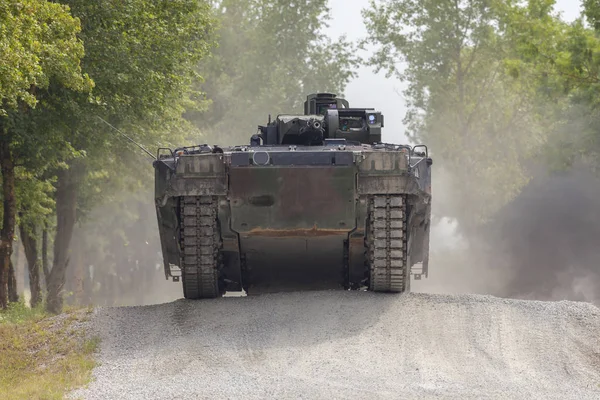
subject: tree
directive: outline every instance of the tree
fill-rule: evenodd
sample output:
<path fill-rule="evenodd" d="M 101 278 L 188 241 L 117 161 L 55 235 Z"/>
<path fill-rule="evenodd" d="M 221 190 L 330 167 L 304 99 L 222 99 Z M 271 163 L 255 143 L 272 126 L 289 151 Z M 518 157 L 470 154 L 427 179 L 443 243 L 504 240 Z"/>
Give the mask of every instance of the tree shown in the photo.
<path fill-rule="evenodd" d="M 9 267 L 16 222 L 15 168 L 18 160 L 14 155 L 26 134 L 20 122 L 30 110 L 39 104 L 39 91 L 48 88 L 52 83 L 59 84 L 69 90 L 84 91 L 91 87 L 91 81 L 82 73 L 79 62 L 83 54 L 83 46 L 77 35 L 80 29 L 79 22 L 69 14 L 69 9 L 63 5 L 41 0 L 25 0 L 21 1 L 3 0 L 0 4 L 0 25 L 4 29 L 0 41 L 0 46 L 3 50 L 3 55 L 0 61 L 0 168 L 2 173 L 3 223 L 0 235 L 0 308 L 7 308 L 7 284 Z"/>
<path fill-rule="evenodd" d="M 583 0 L 584 14 L 591 25 L 596 31 L 600 31 L 600 4 L 595 0 Z"/>
<path fill-rule="evenodd" d="M 30 304 L 32 309 L 42 302 L 42 266 L 39 248 L 42 228 L 48 225 L 54 213 L 53 186 L 51 181 L 20 167 L 17 172 L 16 191 L 18 215 L 18 228 L 27 263 L 31 297 Z M 33 163 L 29 162 L 25 164 L 33 168 Z"/>
<path fill-rule="evenodd" d="M 600 26 L 596 24 L 599 9 L 597 2 L 584 1 L 584 14 L 592 26 L 592 29 L 584 24 L 583 17 L 570 24 L 566 24 L 557 18 L 533 19 L 526 15 L 513 14 L 513 20 L 508 22 L 522 30 L 523 25 L 529 27 L 529 31 L 517 37 L 515 48 L 520 56 L 520 62 L 537 72 L 531 76 L 531 82 L 537 89 L 536 94 L 539 107 L 552 111 L 546 114 L 547 119 L 553 123 L 548 126 L 549 140 L 543 150 L 544 159 L 554 169 L 562 169 L 569 168 L 575 164 L 582 163 L 594 168 L 600 167 L 600 136 L 598 132 L 600 120 L 597 116 L 598 100 L 600 93 L 600 38 L 598 34 Z M 552 0 L 540 1 L 546 8 L 554 4 Z M 530 8 L 536 3 L 531 1 Z"/>
<path fill-rule="evenodd" d="M 523 61 L 517 47 L 521 35 L 553 35 L 559 34 L 540 22 L 551 20 L 552 0 L 531 0 L 525 6 L 516 1 L 458 0 L 442 2 L 431 0 L 372 0 L 368 9 L 363 12 L 369 34 L 367 42 L 380 46 L 368 63 L 408 84 L 405 93 L 409 110 L 405 119 L 411 139 L 427 144 L 445 170 L 436 175 L 437 190 L 450 194 L 438 208 L 440 214 L 457 218 L 464 231 L 474 230 L 513 198 L 530 179 L 523 162 L 538 153 L 546 140 L 547 121 L 543 117 L 545 111 L 536 102 L 537 87 L 531 78 L 540 71 Z"/>
<path fill-rule="evenodd" d="M 199 87 L 210 102 L 207 108 L 187 114 L 214 144 L 228 145 L 246 143 L 259 125 L 266 123 L 269 114 L 301 112 L 306 95 L 316 91 L 330 91 L 341 95 L 348 81 L 355 75 L 353 69 L 359 60 L 354 56 L 354 47 L 342 37 L 335 41 L 329 40 L 323 32 L 330 17 L 327 2 L 311 0 L 223 0 L 215 2 L 215 14 L 219 20 L 218 47 L 213 54 L 200 63 L 199 70 L 205 79 Z"/>
<path fill-rule="evenodd" d="M 581 161 L 597 171 L 600 167 L 600 117 L 598 113 L 600 106 L 598 99 L 600 95 L 600 25 L 598 25 L 599 9 L 598 2 L 585 2 L 585 13 L 595 29 L 587 28 L 580 19 L 573 24 L 562 42 L 558 44 L 561 53 L 553 57 L 545 57 L 544 61 L 549 64 L 562 92 L 568 95 L 569 101 L 559 115 L 561 122 L 557 130 L 560 139 L 553 148 L 553 153 L 568 167 Z"/>
<path fill-rule="evenodd" d="M 74 15 L 81 20 L 82 28 L 81 34 L 86 54 L 82 61 L 82 67 L 94 80 L 95 86 L 92 99 L 57 87 L 47 92 L 44 98 L 46 107 L 36 118 L 52 122 L 45 125 L 59 127 L 65 132 L 65 140 L 82 156 L 66 158 L 64 168 L 56 169 L 56 228 L 52 267 L 49 271 L 47 310 L 56 314 L 62 309 L 64 288 L 71 238 L 80 213 L 104 200 L 97 188 L 96 183 L 124 184 L 132 180 L 130 172 L 141 168 L 135 151 L 116 136 L 114 129 L 99 121 L 100 117 L 119 129 L 124 129 L 142 143 L 150 143 L 157 147 L 168 145 L 177 138 L 194 131 L 182 116 L 187 109 L 197 107 L 198 97 L 191 87 L 192 82 L 200 77 L 195 73 L 196 64 L 210 51 L 213 20 L 210 7 L 206 2 L 193 0 L 159 1 L 133 0 L 126 2 L 111 0 L 96 2 L 75 0 L 67 1 Z M 83 189 L 97 192 L 86 193 Z"/>

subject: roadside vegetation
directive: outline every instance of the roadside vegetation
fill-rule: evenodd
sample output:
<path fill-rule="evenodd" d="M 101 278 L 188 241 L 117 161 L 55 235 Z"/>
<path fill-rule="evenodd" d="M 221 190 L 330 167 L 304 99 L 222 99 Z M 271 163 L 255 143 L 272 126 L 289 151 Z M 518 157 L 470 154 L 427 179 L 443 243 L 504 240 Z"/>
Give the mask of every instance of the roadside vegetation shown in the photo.
<path fill-rule="evenodd" d="M 88 319 L 90 310 L 66 307 L 63 313 L 57 316 L 50 316 L 44 310 L 42 305 L 32 309 L 20 301 L 9 305 L 8 309 L 0 313 L 0 387 L 0 398 L 9 400 L 34 399 L 62 399 L 66 393 L 89 382 L 91 377 L 91 372 L 95 364 L 93 355 L 98 343 L 96 338 L 86 337 L 80 325 Z"/>

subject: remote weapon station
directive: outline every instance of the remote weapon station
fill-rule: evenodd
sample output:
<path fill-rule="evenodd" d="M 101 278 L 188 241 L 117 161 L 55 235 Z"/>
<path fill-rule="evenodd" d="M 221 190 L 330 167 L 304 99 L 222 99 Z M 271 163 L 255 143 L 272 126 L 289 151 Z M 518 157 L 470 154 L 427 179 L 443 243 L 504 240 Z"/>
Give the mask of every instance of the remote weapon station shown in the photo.
<path fill-rule="evenodd" d="M 409 291 L 411 278 L 427 277 L 431 202 L 431 161 L 426 145 L 413 146 L 380 143 L 384 119 L 382 113 L 370 108 L 350 108 L 347 101 L 327 92 L 309 95 L 304 105 L 304 115 L 279 115 L 252 135 L 248 144 L 228 147 L 201 145 L 174 149 L 159 149 L 155 163 L 155 200 L 166 278 L 182 282 L 184 297 L 190 299 L 214 298 L 233 291 L 251 294 L 260 292 L 341 289 L 399 293 Z"/>

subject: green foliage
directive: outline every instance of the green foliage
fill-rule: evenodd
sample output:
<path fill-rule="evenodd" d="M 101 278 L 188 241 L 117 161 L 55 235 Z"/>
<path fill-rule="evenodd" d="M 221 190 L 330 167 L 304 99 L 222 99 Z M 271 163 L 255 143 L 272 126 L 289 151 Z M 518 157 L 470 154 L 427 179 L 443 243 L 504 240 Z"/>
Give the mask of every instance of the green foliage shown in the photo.
<path fill-rule="evenodd" d="M 16 188 L 17 204 L 20 216 L 31 221 L 41 221 L 51 214 L 53 206 L 51 181 L 43 175 L 49 168 L 60 164 L 62 157 L 78 155 L 51 124 L 48 129 L 40 129 L 46 121 L 37 117 L 45 112 L 43 97 L 51 88 L 58 85 L 69 91 L 80 92 L 84 99 L 93 87 L 93 82 L 81 69 L 80 61 L 84 54 L 83 44 L 77 36 L 80 32 L 79 20 L 72 17 L 67 6 L 43 0 L 18 1 L 4 0 L 0 2 L 0 46 L 3 50 L 0 62 L 0 121 L 4 129 L 2 134 L 9 138 L 13 161 L 17 164 Z"/>
<path fill-rule="evenodd" d="M 29 322 L 34 323 L 46 317 L 47 317 L 42 305 L 32 308 L 28 307 L 22 299 L 21 301 L 14 303 L 10 303 L 7 309 L 0 312 L 0 323 L 17 324 L 25 322 Z"/>
<path fill-rule="evenodd" d="M 107 0 L 92 3 L 82 0 L 64 1 L 69 4 L 74 15 L 82 21 L 82 38 L 85 45 L 86 55 L 82 62 L 84 70 L 90 74 L 96 82 L 94 111 L 99 113 L 100 109 L 114 121 L 135 123 L 141 120 L 147 120 L 148 125 L 164 123 L 165 115 L 175 118 L 184 111 L 184 105 L 191 105 L 190 99 L 198 94 L 190 91 L 190 83 L 198 77 L 195 73 L 195 66 L 211 49 L 211 36 L 214 22 L 211 16 L 210 6 L 205 1 L 183 0 L 156 1 L 138 0 L 123 1 Z"/>
<path fill-rule="evenodd" d="M 561 154 L 565 164 L 570 165 L 581 160 L 597 169 L 600 164 L 600 116 L 598 112 L 600 105 L 600 38 L 589 29 L 584 28 L 581 23 L 576 23 L 572 28 L 567 37 L 564 45 L 564 56 L 553 65 L 555 74 L 560 81 L 570 100 L 568 106 L 563 109 L 560 115 L 561 123 L 558 131 L 559 137 L 556 147 L 556 151 Z"/>
<path fill-rule="evenodd" d="M 16 186 L 17 208 L 21 211 L 18 217 L 20 222 L 26 227 L 47 225 L 51 223 L 51 218 L 54 212 L 55 203 L 53 194 L 54 190 L 53 181 L 48 179 L 43 179 L 29 171 L 23 168 L 18 168 L 16 175 L 17 182 Z"/>
<path fill-rule="evenodd" d="M 81 210 L 89 210 L 94 205 L 110 198 L 110 193 L 139 183 L 140 174 L 147 179 L 152 169 L 147 158 L 113 129 L 99 120 L 98 115 L 152 149 L 161 146 L 172 146 L 194 130 L 183 118 L 184 111 L 202 106 L 198 93 L 192 90 L 191 84 L 200 78 L 196 72 L 197 63 L 211 50 L 214 20 L 207 2 L 191 0 L 163 1 L 132 0 L 126 2 L 111 0 L 96 2 L 74 0 L 68 2 L 74 15 L 81 20 L 82 28 L 81 37 L 84 42 L 86 54 L 82 62 L 83 69 L 91 75 L 96 84 L 91 102 L 71 92 L 59 91 L 48 95 L 49 110 L 57 123 L 69 124 L 69 132 L 65 137 L 76 149 L 85 151 L 86 178 L 83 184 Z"/>
<path fill-rule="evenodd" d="M 215 3 L 215 13 L 220 21 L 218 47 L 210 57 L 202 61 L 199 68 L 205 79 L 200 87 L 211 103 L 206 112 L 197 112 L 187 114 L 210 139 L 211 143 L 226 145 L 245 143 L 256 130 L 257 125 L 266 123 L 269 114 L 299 112 L 307 94 L 317 91 L 331 91 L 341 95 L 345 86 L 354 75 L 353 69 L 358 61 L 353 54 L 354 46 L 342 38 L 333 42 L 324 35 L 323 29 L 330 18 L 327 2 L 311 0 L 222 0 Z"/>
<path fill-rule="evenodd" d="M 79 21 L 70 15 L 68 7 L 44 0 L 0 0 L 0 46 L 2 53 L 0 60 L 0 116 L 6 115 L 6 107 L 16 108 L 20 100 L 32 108 L 37 104 L 36 89 L 48 87 L 52 79 L 71 89 L 82 90 L 89 89 L 92 83 L 86 76 L 81 74 L 80 60 L 83 55 L 83 43 L 76 37 L 80 30 Z"/>
<path fill-rule="evenodd" d="M 587 19 L 592 26 L 596 31 L 600 31 L 600 3 L 596 0 L 583 0 L 584 13 Z"/>
<path fill-rule="evenodd" d="M 473 0 L 454 2 L 403 0 L 374 0 L 364 12 L 370 42 L 381 46 L 368 62 L 377 68 L 387 70 L 389 76 L 394 75 L 407 84 L 405 95 L 409 110 L 405 119 L 411 139 L 429 144 L 433 155 L 444 168 L 437 183 L 450 196 L 437 208 L 440 214 L 458 218 L 467 229 L 487 220 L 498 210 L 516 196 L 529 179 L 525 161 L 537 156 L 548 139 L 548 133 L 557 121 L 547 117 L 559 104 L 548 107 L 539 100 L 539 76 L 548 72 L 536 64 L 541 52 L 551 49 L 553 41 L 564 33 L 565 25 L 551 14 L 554 0 L 532 0 L 528 2 Z"/>
<path fill-rule="evenodd" d="M 536 73 L 532 76 L 533 84 L 537 86 L 537 100 L 540 106 L 550 111 L 546 113 L 547 120 L 554 122 L 547 127 L 551 139 L 543 149 L 543 155 L 549 165 L 553 168 L 563 169 L 582 162 L 593 168 L 598 168 L 600 159 L 600 119 L 597 112 L 600 100 L 600 39 L 596 32 L 585 25 L 581 19 L 569 25 L 555 19 L 534 19 L 528 14 L 517 15 L 511 23 L 521 29 L 526 26 L 530 29 L 519 37 L 515 47 L 522 58 Z M 598 2 L 584 2 L 586 16 L 593 26 L 598 10 Z"/>

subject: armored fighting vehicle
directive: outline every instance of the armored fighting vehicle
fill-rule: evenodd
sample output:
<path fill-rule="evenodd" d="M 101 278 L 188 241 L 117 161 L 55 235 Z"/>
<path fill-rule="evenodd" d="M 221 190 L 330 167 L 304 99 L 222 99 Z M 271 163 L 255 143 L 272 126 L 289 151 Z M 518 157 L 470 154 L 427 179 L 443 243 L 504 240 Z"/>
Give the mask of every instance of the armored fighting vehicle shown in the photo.
<path fill-rule="evenodd" d="M 384 115 L 371 108 L 350 108 L 347 101 L 329 93 L 310 94 L 304 105 L 304 113 L 279 115 L 257 130 L 247 144 L 227 147 L 205 145 L 159 150 L 155 163 L 155 200 L 166 278 L 182 282 L 184 297 L 190 299 L 215 298 L 229 292 L 245 292 L 249 295 L 262 292 L 338 289 L 399 293 L 409 291 L 411 278 L 427 277 L 431 200 L 431 161 L 427 147 L 381 143 Z"/>

